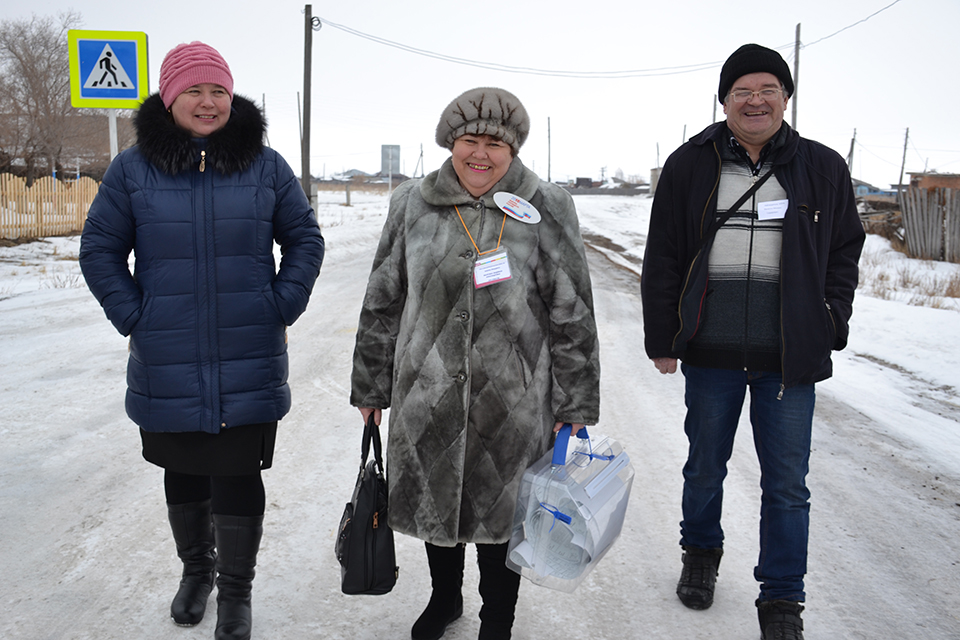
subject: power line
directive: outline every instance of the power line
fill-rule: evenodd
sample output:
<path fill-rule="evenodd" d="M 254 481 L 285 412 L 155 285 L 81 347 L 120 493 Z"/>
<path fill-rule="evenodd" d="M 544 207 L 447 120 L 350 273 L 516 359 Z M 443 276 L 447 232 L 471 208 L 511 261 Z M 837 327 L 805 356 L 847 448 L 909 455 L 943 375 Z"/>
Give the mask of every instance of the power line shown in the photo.
<path fill-rule="evenodd" d="M 863 152 L 865 152 L 869 154 L 875 158 L 883 162 L 892 166 L 899 167 L 899 163 L 890 162 L 890 161 L 874 152 L 869 148 L 864 145 L 858 140 L 856 142 L 857 147 Z"/>
<path fill-rule="evenodd" d="M 427 57 L 457 64 L 504 72 L 558 77 L 614 79 L 621 78 L 680 74 L 694 72 L 721 66 L 724 61 L 718 61 L 682 66 L 634 70 L 608 71 L 574 71 L 539 69 L 527 67 L 520 67 L 460 58 L 421 49 L 362 32 L 321 18 L 323 24 L 380 44 Z"/>
<path fill-rule="evenodd" d="M 588 79 L 614 79 L 676 75 L 712 69 L 722 66 L 723 60 L 681 66 L 611 71 L 577 71 L 541 69 L 506 65 L 461 58 L 414 47 L 360 31 L 328 20 L 324 18 L 319 18 L 322 23 L 351 35 L 383 45 L 418 55 L 446 62 L 490 70 L 512 73 L 543 76 Z M 896 0 L 890 4 L 862 19 L 850 24 L 835 32 L 806 45 L 800 45 L 804 48 L 812 46 L 835 36 L 868 20 L 902 1 Z M 777 49 L 795 46 L 791 43 Z"/>
<path fill-rule="evenodd" d="M 823 41 L 838 35 L 838 34 L 864 22 L 884 11 L 901 2 L 901 0 L 893 0 L 895 1 L 864 18 L 858 21 L 846 26 L 830 35 L 826 36 L 806 45 L 802 45 L 803 48 L 817 44 Z"/>

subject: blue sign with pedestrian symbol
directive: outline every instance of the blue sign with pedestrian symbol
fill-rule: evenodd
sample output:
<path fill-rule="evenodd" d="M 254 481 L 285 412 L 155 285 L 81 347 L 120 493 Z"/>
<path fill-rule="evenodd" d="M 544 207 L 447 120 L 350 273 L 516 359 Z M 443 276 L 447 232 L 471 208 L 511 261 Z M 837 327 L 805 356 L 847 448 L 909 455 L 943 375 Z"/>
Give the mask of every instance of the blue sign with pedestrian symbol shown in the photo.
<path fill-rule="evenodd" d="M 70 51 L 71 87 L 71 103 L 76 107 L 117 108 L 136 108 L 148 94 L 146 34 L 139 32 L 119 32 L 70 30 L 68 34 L 68 42 Z"/>

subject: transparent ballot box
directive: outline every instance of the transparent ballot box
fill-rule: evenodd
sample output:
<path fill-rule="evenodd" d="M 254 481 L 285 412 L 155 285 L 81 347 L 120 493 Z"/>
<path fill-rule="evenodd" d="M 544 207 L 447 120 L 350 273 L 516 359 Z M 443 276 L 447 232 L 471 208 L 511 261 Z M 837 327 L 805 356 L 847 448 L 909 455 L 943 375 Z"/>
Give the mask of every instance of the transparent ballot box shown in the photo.
<path fill-rule="evenodd" d="M 604 436 L 591 438 L 584 427 L 571 442 L 571 425 L 564 425 L 558 434 L 553 451 L 546 454 L 526 471 L 521 481 L 511 538 L 508 547 L 507 566 L 539 585 L 567 592 L 573 591 L 606 553 L 620 534 L 634 477 L 634 470 L 628 455 L 617 441 Z"/>

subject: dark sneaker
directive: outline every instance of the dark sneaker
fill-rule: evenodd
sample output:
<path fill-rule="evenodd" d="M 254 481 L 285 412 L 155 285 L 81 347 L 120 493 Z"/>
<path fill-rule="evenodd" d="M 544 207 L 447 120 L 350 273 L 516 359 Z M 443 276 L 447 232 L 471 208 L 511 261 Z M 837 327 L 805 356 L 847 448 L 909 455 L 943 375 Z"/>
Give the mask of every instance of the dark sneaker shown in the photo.
<path fill-rule="evenodd" d="M 719 564 L 723 553 L 722 548 L 706 549 L 684 546 L 683 565 L 681 577 L 677 586 L 677 595 L 684 605 L 692 609 L 703 610 L 712 606 Z"/>
<path fill-rule="evenodd" d="M 780 600 L 762 602 L 757 600 L 759 622 L 761 630 L 761 640 L 803 640 L 803 623 L 800 615 L 804 608 L 799 602 Z"/>

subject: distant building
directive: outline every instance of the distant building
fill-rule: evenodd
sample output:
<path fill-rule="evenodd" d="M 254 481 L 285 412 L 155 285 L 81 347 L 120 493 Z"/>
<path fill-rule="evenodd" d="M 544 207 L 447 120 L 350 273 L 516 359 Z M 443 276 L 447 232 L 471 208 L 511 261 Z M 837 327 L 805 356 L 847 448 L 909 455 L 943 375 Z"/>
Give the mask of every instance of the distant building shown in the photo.
<path fill-rule="evenodd" d="M 956 189 L 960 189 L 960 174 L 941 173 L 933 172 L 929 173 L 923 172 L 907 172 L 910 177 L 909 186 L 913 188 L 928 189 L 943 188 Z"/>
<path fill-rule="evenodd" d="M 857 179 L 851 179 L 855 195 L 857 198 L 880 197 L 894 197 L 898 194 L 895 189 L 881 189 L 870 184 Z"/>

